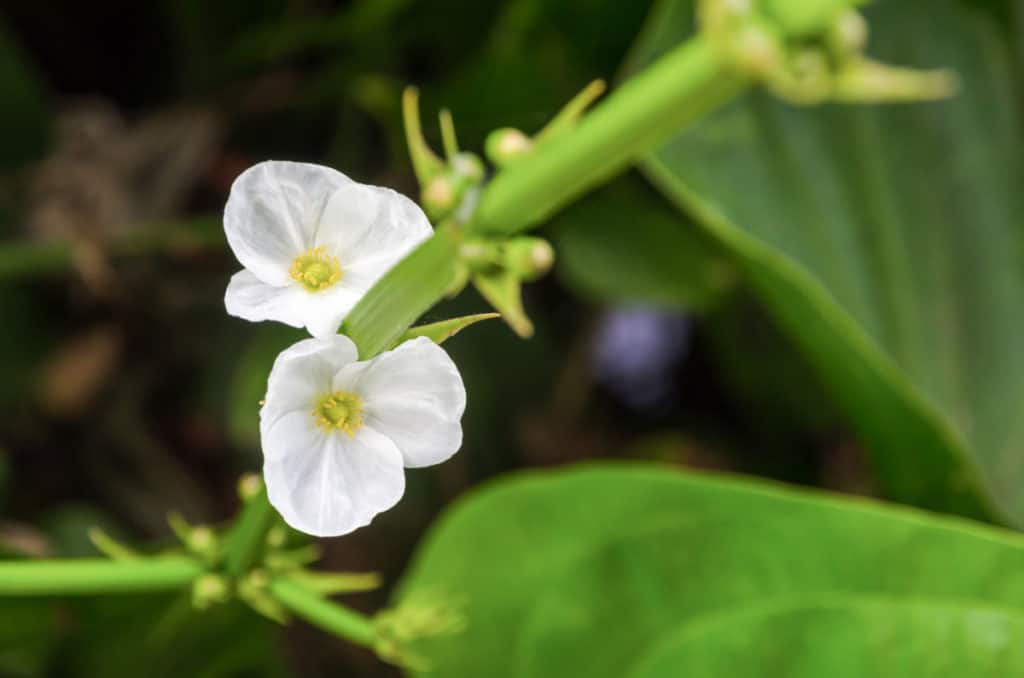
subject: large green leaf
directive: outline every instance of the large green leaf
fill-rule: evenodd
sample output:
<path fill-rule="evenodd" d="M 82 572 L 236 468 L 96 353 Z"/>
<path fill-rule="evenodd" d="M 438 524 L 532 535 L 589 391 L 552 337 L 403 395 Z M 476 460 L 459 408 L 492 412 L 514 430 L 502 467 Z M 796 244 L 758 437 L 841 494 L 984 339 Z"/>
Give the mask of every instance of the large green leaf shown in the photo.
<path fill-rule="evenodd" d="M 736 256 L 737 263 L 770 310 L 810 358 L 870 450 L 884 486 L 893 497 L 916 504 L 1024 524 L 1024 420 L 1018 411 L 1024 400 L 1024 354 L 1018 347 L 1024 332 L 1024 245 L 1020 223 L 1022 194 L 1020 100 L 1010 52 L 991 6 L 946 0 L 891 0 L 866 8 L 872 31 L 871 55 L 896 64 L 953 68 L 962 80 L 961 94 L 946 102 L 909 105 L 794 108 L 755 92 L 678 136 L 644 163 L 648 175 Z M 690 33 L 692 2 L 672 0 L 663 5 L 635 53 L 639 65 Z"/>
<path fill-rule="evenodd" d="M 851 597 L 806 604 L 785 604 L 720 616 L 701 624 L 685 625 L 652 652 L 629 674 L 631 678 L 708 677 L 754 678 L 770 675 L 798 678 L 835 678 L 892 677 L 939 678 L 949 676 L 1014 676 L 1024 664 L 1024 646 L 1006 641 L 1024 632 L 1024 616 L 1014 611 L 961 604 L 904 603 Z"/>
<path fill-rule="evenodd" d="M 954 519 L 939 519 L 911 510 L 711 476 L 690 476 L 659 466 L 592 466 L 555 474 L 528 474 L 500 482 L 457 504 L 429 534 L 401 588 L 402 597 L 449 595 L 466 601 L 467 630 L 460 635 L 433 639 L 420 648 L 443 676 L 610 676 L 697 675 L 822 676 L 825 660 L 836 675 L 1024 676 L 1024 654 L 1012 647 L 1024 621 L 1024 541 L 1017 535 Z M 909 657 L 918 657 L 931 672 L 904 671 Z M 849 673 L 858 666 L 880 667 L 878 672 Z M 757 669 L 757 656 L 776 669 Z M 856 632 L 878 623 L 871 633 Z"/>

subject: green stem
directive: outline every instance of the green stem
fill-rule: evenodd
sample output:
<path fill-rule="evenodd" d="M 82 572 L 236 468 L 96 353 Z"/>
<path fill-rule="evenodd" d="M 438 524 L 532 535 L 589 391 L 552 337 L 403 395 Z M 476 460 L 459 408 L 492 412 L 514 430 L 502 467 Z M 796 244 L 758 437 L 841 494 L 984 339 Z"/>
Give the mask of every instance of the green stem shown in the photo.
<path fill-rule="evenodd" d="M 274 522 L 275 512 L 269 502 L 264 486 L 258 493 L 247 500 L 242 511 L 226 537 L 224 558 L 225 570 L 230 576 L 237 578 L 245 574 L 257 563 L 265 548 L 267 534 Z"/>
<path fill-rule="evenodd" d="M 629 80 L 581 120 L 578 126 L 538 145 L 534 152 L 502 171 L 485 190 L 482 200 L 468 230 L 512 234 L 542 221 L 586 191 L 609 179 L 679 130 L 736 95 L 746 85 L 746 80 L 728 69 L 703 37 L 698 36 L 668 53 L 645 70 Z"/>
<path fill-rule="evenodd" d="M 224 237 L 219 217 L 204 217 L 178 223 L 152 224 L 141 227 L 124 236 L 114 239 L 104 250 L 114 257 L 137 256 L 159 253 L 189 252 L 223 245 Z M 9 240 L 0 242 L 0 279 L 20 278 L 66 272 L 73 266 L 75 258 L 75 244 L 68 240 Z"/>
<path fill-rule="evenodd" d="M 0 596 L 29 596 L 150 592 L 175 590 L 185 588 L 204 571 L 201 565 L 190 559 L 182 557 L 164 557 L 145 560 L 117 561 L 102 559 L 35 560 L 0 561 Z"/>
<path fill-rule="evenodd" d="M 271 595 L 279 602 L 297 616 L 318 627 L 335 635 L 368 647 L 373 647 L 376 639 L 376 630 L 371 619 L 355 611 L 326 599 L 303 585 L 286 577 L 273 579 L 269 588 Z"/>

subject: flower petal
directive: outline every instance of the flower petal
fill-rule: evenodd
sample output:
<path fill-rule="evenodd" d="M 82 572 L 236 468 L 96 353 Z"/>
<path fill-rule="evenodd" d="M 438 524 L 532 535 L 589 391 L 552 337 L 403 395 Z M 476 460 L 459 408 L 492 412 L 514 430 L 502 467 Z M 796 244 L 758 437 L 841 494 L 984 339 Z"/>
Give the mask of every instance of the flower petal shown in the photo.
<path fill-rule="evenodd" d="M 433 231 L 426 216 L 418 206 L 406 197 L 388 188 L 360 184 L 353 182 L 337 189 L 328 200 L 315 236 L 316 246 L 322 246 L 339 259 L 342 269 L 342 285 L 361 293 L 366 291 L 373 283 L 411 250 L 430 236 Z"/>
<path fill-rule="evenodd" d="M 234 181 L 225 209 L 224 226 L 229 245 L 242 265 L 265 283 L 281 286 L 290 283 L 289 268 L 294 259 L 312 246 L 320 219 L 330 196 L 340 188 L 354 183 L 344 175 L 330 168 L 312 164 L 277 161 L 267 161 L 249 168 Z"/>
<path fill-rule="evenodd" d="M 261 436 L 264 441 L 264 453 L 268 452 L 266 442 L 270 433 L 270 427 L 278 419 L 289 412 L 300 411 L 308 418 L 310 425 L 315 427 L 312 416 L 312 411 L 318 398 L 332 391 L 332 378 L 343 366 L 356 362 L 358 355 L 354 344 L 347 336 L 335 334 L 325 338 L 315 338 L 299 341 L 278 355 L 270 373 L 265 401 L 260 413 L 261 419 Z"/>
<path fill-rule="evenodd" d="M 310 436 L 290 414 L 274 425 L 264 443 L 266 456 L 264 475 L 270 501 L 290 526 L 311 535 L 325 537 L 343 535 L 370 523 L 376 514 L 392 507 L 404 494 L 404 475 L 401 456 L 392 441 L 364 425 L 352 439 L 340 432 L 324 433 L 316 429 L 311 418 L 305 428 L 314 431 Z"/>
<path fill-rule="evenodd" d="M 462 441 L 461 417 L 465 408 L 466 397 L 464 385 L 456 366 L 442 348 L 428 339 L 421 337 L 403 343 L 396 348 L 364 363 L 354 363 L 339 371 L 332 388 L 356 393 L 362 401 L 364 426 L 370 426 L 392 440 L 400 451 L 407 467 L 429 466 L 443 461 L 458 451 Z"/>
<path fill-rule="evenodd" d="M 303 308 L 304 324 L 313 337 L 328 337 L 336 334 L 343 320 L 360 299 L 361 294 L 341 284 L 338 284 L 330 288 L 314 292 L 305 292 L 306 297 Z"/>
<path fill-rule="evenodd" d="M 229 283 L 225 295 L 225 304 L 228 314 L 251 321 L 275 320 L 294 327 L 303 327 L 305 323 L 305 312 L 306 294 L 302 288 L 294 285 L 279 287 L 264 283 L 249 270 L 243 270 L 233 275 Z"/>

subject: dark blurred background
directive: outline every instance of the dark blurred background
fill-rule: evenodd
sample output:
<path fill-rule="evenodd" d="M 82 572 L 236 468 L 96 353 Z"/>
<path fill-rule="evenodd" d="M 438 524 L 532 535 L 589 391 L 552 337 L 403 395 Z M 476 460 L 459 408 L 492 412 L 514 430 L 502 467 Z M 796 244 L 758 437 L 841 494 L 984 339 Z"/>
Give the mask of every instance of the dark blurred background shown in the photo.
<path fill-rule="evenodd" d="M 220 215 L 231 181 L 244 167 L 269 158 L 329 164 L 356 179 L 417 195 L 400 125 L 399 97 L 404 84 L 420 86 L 426 133 L 437 148 L 436 109 L 451 107 L 463 146 L 478 153 L 488 130 L 507 125 L 533 132 L 593 77 L 613 81 L 644 21 L 650 3 L 601 0 L 369 0 L 351 2 L 284 0 L 35 2 L 4 0 L 0 20 L 0 406 L 0 554 L 7 558 L 94 554 L 85 531 L 95 524 L 132 544 L 169 542 L 165 515 L 175 509 L 192 521 L 215 524 L 234 514 L 238 475 L 260 468 L 256 412 L 276 352 L 303 335 L 283 326 L 249 323 L 226 316 L 222 300 L 228 278 L 238 267 L 222 239 Z M 526 290 L 526 305 L 539 331 L 524 342 L 496 321 L 473 327 L 447 344 L 465 377 L 469 395 L 463 451 L 441 467 L 410 472 L 408 493 L 400 505 L 357 533 L 322 543 L 326 568 L 381 571 L 390 587 L 400 575 L 416 542 L 440 510 L 462 492 L 504 471 L 595 458 L 654 458 L 689 466 L 731 469 L 854 492 L 871 492 L 871 479 L 811 373 L 723 262 L 714 272 L 717 303 L 711 311 L 695 294 L 663 294 L 686 261 L 634 269 L 616 259 L 621 245 L 609 233 L 642 219 L 660 220 L 668 230 L 685 224 L 639 176 L 628 175 L 566 212 L 541 232 L 556 244 L 559 261 L 553 274 Z M 231 608 L 189 619 L 179 599 L 0 602 L 0 676 L 239 675 L 396 675 L 368 653 L 298 624 L 284 633 L 245 610 Z M 487 309 L 474 291 L 431 310 L 428 320 Z M 386 590 L 353 597 L 352 604 L 370 612 L 387 602 Z"/>

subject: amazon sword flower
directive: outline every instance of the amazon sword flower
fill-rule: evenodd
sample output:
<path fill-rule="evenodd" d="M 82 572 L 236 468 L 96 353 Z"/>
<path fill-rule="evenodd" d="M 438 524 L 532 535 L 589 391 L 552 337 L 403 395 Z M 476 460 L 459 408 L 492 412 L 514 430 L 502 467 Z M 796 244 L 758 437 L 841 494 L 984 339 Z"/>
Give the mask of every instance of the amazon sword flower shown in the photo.
<path fill-rule="evenodd" d="M 361 184 L 330 168 L 306 163 L 267 161 L 249 168 L 235 180 L 225 209 L 224 224 L 228 243 L 244 269 L 232 277 L 224 297 L 228 313 L 251 321 L 276 320 L 295 327 L 305 327 L 317 338 L 335 333 L 348 312 L 383 274 L 433 232 L 426 216 L 415 203 L 390 189 Z"/>
<path fill-rule="evenodd" d="M 315 536 L 339 536 L 368 524 L 376 514 L 393 506 L 404 493 L 404 467 L 421 467 L 440 463 L 456 453 L 462 442 L 461 417 L 465 407 L 465 388 L 456 366 L 440 346 L 423 337 L 412 339 L 369 360 L 359 361 L 354 343 L 342 334 L 300 341 L 278 355 L 269 377 L 267 394 L 260 415 L 265 480 L 270 501 L 292 527 Z"/>

